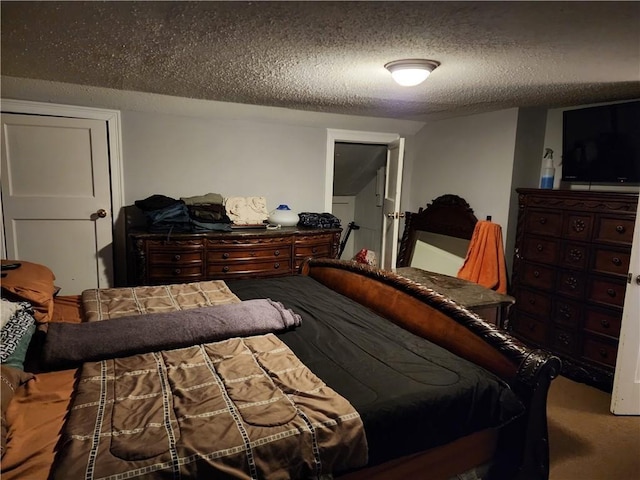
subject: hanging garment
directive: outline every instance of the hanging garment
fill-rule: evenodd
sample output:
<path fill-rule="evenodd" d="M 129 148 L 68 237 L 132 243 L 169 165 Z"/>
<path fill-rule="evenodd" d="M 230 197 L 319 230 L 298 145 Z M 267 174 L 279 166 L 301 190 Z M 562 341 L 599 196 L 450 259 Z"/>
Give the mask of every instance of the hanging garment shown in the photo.
<path fill-rule="evenodd" d="M 463 265 L 458 272 L 457 277 L 474 282 L 503 294 L 507 294 L 507 278 L 501 226 L 489 221 L 477 221 Z"/>

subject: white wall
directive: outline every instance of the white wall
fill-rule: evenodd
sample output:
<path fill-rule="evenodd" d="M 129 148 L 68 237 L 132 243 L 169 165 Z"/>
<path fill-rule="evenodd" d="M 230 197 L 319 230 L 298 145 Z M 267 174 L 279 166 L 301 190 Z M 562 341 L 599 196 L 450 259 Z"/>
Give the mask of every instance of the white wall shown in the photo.
<path fill-rule="evenodd" d="M 154 113 L 123 111 L 122 115 L 123 135 L 123 150 L 125 154 L 124 174 L 126 181 L 125 202 L 129 204 L 153 194 L 160 193 L 176 198 L 215 192 L 227 196 L 266 196 L 269 211 L 284 203 L 295 211 L 321 211 L 324 204 L 324 184 L 326 132 L 319 128 L 235 120 L 209 119 Z"/>
<path fill-rule="evenodd" d="M 158 193 L 173 197 L 197 195 L 213 192 L 226 196 L 239 195 L 261 195 L 267 198 L 268 208 L 276 208 L 279 203 L 286 203 L 295 211 L 324 211 L 326 149 L 327 129 L 337 129 L 400 134 L 409 138 L 423 126 L 422 122 L 320 113 L 191 99 L 2 76 L 2 97 L 7 98 L 121 110 L 122 123 L 124 190 L 125 204 Z"/>
<path fill-rule="evenodd" d="M 424 207 L 433 200 L 443 194 L 455 194 L 461 196 L 469 203 L 478 219 L 484 219 L 489 215 L 505 229 L 508 221 L 509 201 L 511 190 L 511 183 L 515 146 L 518 109 L 510 109 L 500 111 L 470 116 L 452 118 L 428 123 L 415 137 L 416 148 L 415 159 L 412 166 L 409 189 L 410 193 L 406 204 L 408 211 L 416 211 L 420 206 Z"/>

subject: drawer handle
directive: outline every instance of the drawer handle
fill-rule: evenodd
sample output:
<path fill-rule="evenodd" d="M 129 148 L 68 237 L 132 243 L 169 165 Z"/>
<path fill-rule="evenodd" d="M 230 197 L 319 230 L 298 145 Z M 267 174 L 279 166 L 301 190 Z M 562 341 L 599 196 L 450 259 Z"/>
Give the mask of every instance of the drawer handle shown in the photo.
<path fill-rule="evenodd" d="M 615 229 L 617 231 L 615 232 L 621 233 L 619 234 L 625 233 L 626 229 L 623 225 L 617 225 Z"/>
<path fill-rule="evenodd" d="M 610 322 L 606 319 L 602 319 L 600 322 L 601 326 L 605 328 L 610 328 Z"/>
<path fill-rule="evenodd" d="M 543 249 L 543 245 L 539 244 L 538 243 L 537 248 L 536 246 L 538 252 L 542 252 L 544 248 Z"/>
<path fill-rule="evenodd" d="M 547 220 L 548 219 L 544 217 L 540 217 L 539 219 L 539 223 L 543 225 L 546 224 Z"/>
<path fill-rule="evenodd" d="M 614 289 L 610 288 L 608 289 L 607 290 L 607 294 L 612 298 L 616 296 L 616 293 Z"/>
<path fill-rule="evenodd" d="M 279 263 L 275 263 L 274 265 L 274 269 L 278 269 L 280 268 L 280 264 Z"/>
<path fill-rule="evenodd" d="M 566 333 L 562 333 L 558 335 L 557 339 L 563 344 L 567 346 L 570 344 L 570 339 L 569 335 L 565 334 Z"/>
<path fill-rule="evenodd" d="M 536 302 L 535 298 L 529 298 L 528 301 L 530 305 L 535 305 L 536 303 Z"/>
<path fill-rule="evenodd" d="M 181 259 L 181 255 L 180 254 L 176 254 L 176 256 L 175 254 L 173 258 L 174 260 L 175 261 L 179 261 Z"/>
<path fill-rule="evenodd" d="M 228 266 L 224 266 L 222 269 L 223 272 L 226 273 L 229 271 L 229 267 Z"/>
<path fill-rule="evenodd" d="M 532 322 L 531 321 L 528 325 L 529 332 L 530 331 L 532 332 L 535 331 L 536 327 L 536 325 Z"/>
<path fill-rule="evenodd" d="M 566 306 L 561 307 L 559 311 L 562 316 L 566 319 L 570 319 L 572 315 L 571 314 L 571 310 L 568 306 L 564 305 Z"/>
<path fill-rule="evenodd" d="M 312 253 L 315 254 L 316 254 L 318 250 L 317 247 L 312 247 Z"/>
<path fill-rule="evenodd" d="M 572 225 L 573 230 L 578 233 L 583 231 L 585 229 L 586 225 L 584 221 L 580 219 L 579 220 L 575 220 Z"/>
<path fill-rule="evenodd" d="M 229 253 L 226 252 L 222 254 L 222 258 L 224 259 L 228 259 L 229 257 Z"/>
<path fill-rule="evenodd" d="M 572 261 L 580 261 L 582 258 L 582 251 L 578 249 L 571 249 L 569 253 L 569 256 Z"/>
<path fill-rule="evenodd" d="M 535 278 L 539 278 L 540 276 L 540 272 L 536 270 L 533 273 L 533 274 Z"/>
<path fill-rule="evenodd" d="M 278 256 L 280 255 L 280 251 L 279 250 L 275 250 L 274 255 L 274 256 Z"/>
<path fill-rule="evenodd" d="M 575 289 L 577 286 L 578 282 L 576 278 L 574 277 L 568 277 L 565 283 L 571 289 Z"/>
<path fill-rule="evenodd" d="M 603 348 L 602 347 L 599 351 L 600 356 L 603 358 L 607 358 L 608 356 L 608 351 Z"/>
<path fill-rule="evenodd" d="M 173 272 L 175 275 L 179 275 L 181 273 L 181 269 L 179 268 L 177 268 L 173 270 Z"/>
<path fill-rule="evenodd" d="M 620 266 L 622 263 L 621 259 L 617 257 L 613 257 L 612 259 L 612 263 L 617 266 Z"/>

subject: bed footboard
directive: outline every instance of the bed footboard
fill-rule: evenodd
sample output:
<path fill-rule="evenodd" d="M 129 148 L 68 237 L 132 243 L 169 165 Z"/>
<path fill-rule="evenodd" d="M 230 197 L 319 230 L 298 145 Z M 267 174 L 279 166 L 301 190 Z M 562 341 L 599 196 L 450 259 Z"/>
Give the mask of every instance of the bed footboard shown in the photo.
<path fill-rule="evenodd" d="M 546 410 L 547 393 L 551 382 L 559 373 L 561 364 L 558 358 L 544 351 L 531 349 L 507 333 L 484 321 L 480 317 L 435 291 L 393 273 L 353 262 L 327 259 L 306 259 L 301 268 L 301 273 L 366 306 L 380 315 L 410 331 L 482 367 L 507 381 L 526 407 L 526 414 L 505 427 L 501 432 L 492 474 L 496 478 L 548 479 L 549 457 Z"/>

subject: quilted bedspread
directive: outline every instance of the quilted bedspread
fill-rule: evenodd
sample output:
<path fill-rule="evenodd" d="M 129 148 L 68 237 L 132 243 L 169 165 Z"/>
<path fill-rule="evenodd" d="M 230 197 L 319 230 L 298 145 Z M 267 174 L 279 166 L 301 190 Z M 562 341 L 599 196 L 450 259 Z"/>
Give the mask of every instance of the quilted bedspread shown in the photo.
<path fill-rule="evenodd" d="M 367 464 L 367 441 L 360 416 L 350 403 L 327 386 L 306 367 L 284 343 L 272 333 L 182 348 L 84 364 L 64 432 L 52 479 L 195 478 L 318 478 Z"/>
<path fill-rule="evenodd" d="M 113 288 L 91 289 L 83 291 L 81 295 L 86 321 L 97 321 L 126 316 L 148 314 L 227 304 L 237 303 L 241 300 L 230 290 L 224 281 L 220 280 L 165 285 Z"/>

